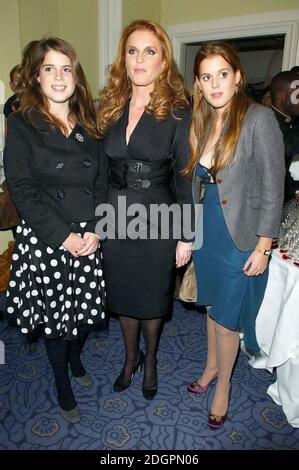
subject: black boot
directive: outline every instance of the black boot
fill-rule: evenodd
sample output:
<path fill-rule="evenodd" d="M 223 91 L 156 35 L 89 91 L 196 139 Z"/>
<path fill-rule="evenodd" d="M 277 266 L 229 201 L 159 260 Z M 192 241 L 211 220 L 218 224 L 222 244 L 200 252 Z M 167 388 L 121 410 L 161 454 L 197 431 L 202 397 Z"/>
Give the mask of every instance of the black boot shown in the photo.
<path fill-rule="evenodd" d="M 87 333 L 79 333 L 77 340 L 71 341 L 68 342 L 68 359 L 72 373 L 77 383 L 78 383 L 82 386 L 91 387 L 93 383 L 91 376 L 86 371 L 81 361 L 80 355 L 84 344 L 87 337 Z"/>
<path fill-rule="evenodd" d="M 53 370 L 57 392 L 57 395 L 61 413 L 64 418 L 69 422 L 74 424 L 80 422 L 80 412 L 73 393 L 68 375 L 68 348 L 67 341 L 60 337 L 61 338 L 49 339 L 45 338 L 45 345 L 48 358 Z"/>

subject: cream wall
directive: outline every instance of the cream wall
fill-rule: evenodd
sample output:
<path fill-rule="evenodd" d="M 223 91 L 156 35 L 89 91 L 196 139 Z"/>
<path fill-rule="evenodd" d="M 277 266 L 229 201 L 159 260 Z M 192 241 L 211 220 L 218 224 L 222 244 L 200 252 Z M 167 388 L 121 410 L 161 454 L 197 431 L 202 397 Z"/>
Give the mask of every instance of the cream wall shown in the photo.
<path fill-rule="evenodd" d="M 160 23 L 165 27 L 176 24 L 194 22 L 203 20 L 246 15 L 281 10 L 294 9 L 298 8 L 299 0 L 253 0 L 240 2 L 239 0 L 214 0 L 211 2 L 204 0 L 124 0 L 124 24 L 127 24 L 135 19 L 142 18 L 151 19 Z"/>
<path fill-rule="evenodd" d="M 124 12 L 124 25 L 128 24 L 132 21 L 138 19 L 148 19 L 160 23 L 161 21 L 161 5 L 164 0 L 124 0 L 123 4 Z"/>
<path fill-rule="evenodd" d="M 58 13 L 57 0 L 19 0 L 20 18 L 20 35 L 22 48 L 32 40 L 51 35 L 57 35 L 58 31 Z"/>
<path fill-rule="evenodd" d="M 59 35 L 73 45 L 79 57 L 80 61 L 88 80 L 93 96 L 96 97 L 98 93 L 99 73 L 99 42 L 98 23 L 99 19 L 98 8 L 98 0 L 65 0 L 57 0 L 58 6 L 58 27 Z"/>
<path fill-rule="evenodd" d="M 161 0 L 161 24 L 166 28 L 171 25 L 194 22 L 203 20 L 246 15 L 281 10 L 293 9 L 298 8 L 299 4 L 298 0 L 253 0 L 240 2 L 239 0 L 214 0 L 210 2 L 203 0 Z"/>
<path fill-rule="evenodd" d="M 8 75 L 11 68 L 20 62 L 22 49 L 29 41 L 51 35 L 59 36 L 67 40 L 75 47 L 86 74 L 94 97 L 98 94 L 99 71 L 98 23 L 99 19 L 98 8 L 99 0 L 61 0 L 0 0 L 0 80 L 4 81 L 6 99 L 11 93 L 8 87 Z"/>
<path fill-rule="evenodd" d="M 0 0 L 0 80 L 4 82 L 5 88 L 5 94 L 7 98 L 10 94 L 9 89 L 9 72 L 12 68 L 15 65 L 19 62 L 20 58 L 21 45 L 20 38 L 19 9 L 19 5 L 18 0 Z"/>

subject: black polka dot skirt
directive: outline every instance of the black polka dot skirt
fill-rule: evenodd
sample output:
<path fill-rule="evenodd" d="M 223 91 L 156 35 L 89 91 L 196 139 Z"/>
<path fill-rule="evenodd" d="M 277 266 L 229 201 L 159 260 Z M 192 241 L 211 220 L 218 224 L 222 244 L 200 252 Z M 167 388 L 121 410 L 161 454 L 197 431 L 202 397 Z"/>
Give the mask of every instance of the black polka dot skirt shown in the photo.
<path fill-rule="evenodd" d="M 6 301 L 6 314 L 8 318 L 15 318 L 23 334 L 30 334 L 42 323 L 45 336 L 49 338 L 56 338 L 63 335 L 67 340 L 73 340 L 77 338 L 78 328 L 82 327 L 91 329 L 105 319 L 105 303 L 106 297 L 102 266 L 102 254 L 100 248 L 93 255 L 75 258 L 61 245 L 57 250 L 53 250 L 41 241 L 23 220 L 17 229 L 14 251 L 12 258 L 11 273 Z M 72 224 L 72 231 L 82 236 L 84 234 L 85 222 Z"/>

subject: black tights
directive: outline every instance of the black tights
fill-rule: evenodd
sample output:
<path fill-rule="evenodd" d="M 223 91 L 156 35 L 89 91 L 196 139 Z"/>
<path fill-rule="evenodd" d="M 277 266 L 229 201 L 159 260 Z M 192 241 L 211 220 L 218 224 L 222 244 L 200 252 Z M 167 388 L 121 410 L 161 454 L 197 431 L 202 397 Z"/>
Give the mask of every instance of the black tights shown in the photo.
<path fill-rule="evenodd" d="M 161 326 L 161 318 L 157 318 L 149 320 L 142 320 L 121 316 L 119 317 L 124 338 L 126 353 L 126 357 L 125 366 L 123 370 L 123 376 L 124 380 L 129 380 L 139 358 L 139 350 L 140 328 L 142 332 L 146 348 L 146 355 L 144 367 L 144 386 L 148 388 L 155 386 L 156 375 L 155 371 L 156 363 L 156 357 L 159 341 Z"/>
<path fill-rule="evenodd" d="M 44 338 L 47 355 L 51 366 L 53 370 L 57 392 L 58 400 L 60 407 L 65 410 L 72 410 L 77 404 L 72 389 L 68 373 L 68 363 L 69 363 L 74 376 L 81 376 L 85 374 L 85 370 L 80 359 L 80 354 L 87 336 L 87 333 L 80 332 L 78 336 L 78 340 L 68 341 L 61 337 L 53 339 Z"/>
<path fill-rule="evenodd" d="M 78 330 L 78 337 L 77 341 L 68 341 L 68 360 L 71 368 L 72 374 L 76 377 L 82 377 L 86 372 L 82 364 L 80 357 L 82 350 L 89 333 Z"/>

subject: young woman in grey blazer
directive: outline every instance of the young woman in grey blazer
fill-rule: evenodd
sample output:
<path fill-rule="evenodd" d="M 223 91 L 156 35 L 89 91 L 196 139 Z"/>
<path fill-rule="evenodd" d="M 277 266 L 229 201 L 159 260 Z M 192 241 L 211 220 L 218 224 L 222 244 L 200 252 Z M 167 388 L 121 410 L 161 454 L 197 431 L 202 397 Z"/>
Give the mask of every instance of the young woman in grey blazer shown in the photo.
<path fill-rule="evenodd" d="M 230 381 L 239 346 L 239 331 L 243 331 L 246 347 L 254 351 L 259 349 L 255 333 L 255 319 L 263 298 L 267 282 L 269 257 L 273 238 L 278 236 L 283 199 L 284 173 L 284 153 L 282 136 L 273 113 L 270 109 L 254 103 L 245 95 L 245 75 L 236 51 L 225 43 L 212 43 L 202 46 L 195 59 L 194 109 L 190 134 L 191 156 L 185 173 L 193 176 L 193 190 L 195 202 L 199 203 L 199 193 L 202 197 L 203 215 L 197 229 L 202 232 L 202 247 L 195 247 L 193 255 L 198 286 L 198 305 L 210 306 L 207 320 L 208 340 L 207 364 L 199 379 L 189 385 L 188 390 L 194 393 L 204 393 L 211 381 L 217 379 L 216 389 L 208 419 L 208 425 L 212 428 L 220 428 L 226 420 L 231 387 Z"/>

